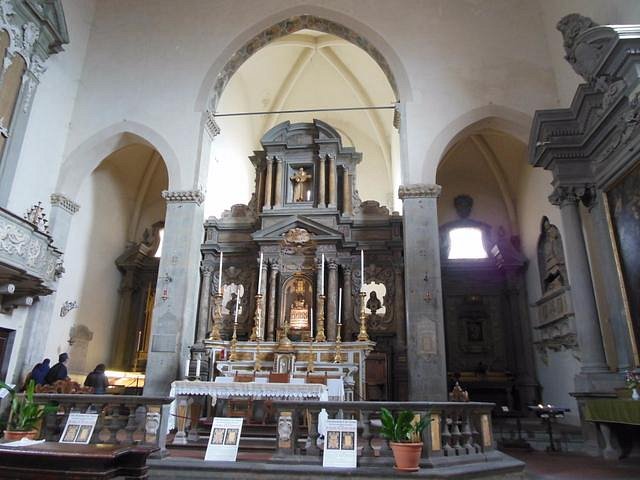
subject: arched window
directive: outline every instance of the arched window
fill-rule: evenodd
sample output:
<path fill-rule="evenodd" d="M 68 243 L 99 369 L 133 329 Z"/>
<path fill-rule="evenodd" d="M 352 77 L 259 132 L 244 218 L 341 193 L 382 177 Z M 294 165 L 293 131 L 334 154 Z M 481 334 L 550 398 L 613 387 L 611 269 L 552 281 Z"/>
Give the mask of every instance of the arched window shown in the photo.
<path fill-rule="evenodd" d="M 164 227 L 163 227 L 158 230 L 158 235 L 159 239 L 158 246 L 154 255 L 155 258 L 160 258 L 162 254 L 163 243 L 165 230 L 164 231 Z"/>
<path fill-rule="evenodd" d="M 449 240 L 450 246 L 448 259 L 483 259 L 488 257 L 487 253 L 484 247 L 482 229 L 473 227 L 462 227 L 458 228 L 454 228 L 449 231 Z"/>

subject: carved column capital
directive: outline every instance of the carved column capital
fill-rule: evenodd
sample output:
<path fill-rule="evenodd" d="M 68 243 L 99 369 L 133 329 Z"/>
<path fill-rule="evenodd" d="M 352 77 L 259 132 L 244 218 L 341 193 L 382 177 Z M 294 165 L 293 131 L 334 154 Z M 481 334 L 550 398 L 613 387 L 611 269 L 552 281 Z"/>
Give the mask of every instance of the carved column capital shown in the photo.
<path fill-rule="evenodd" d="M 201 268 L 201 273 L 204 275 L 210 275 L 214 272 L 215 268 L 214 265 L 212 265 L 208 263 L 201 265 L 200 270 Z"/>
<path fill-rule="evenodd" d="M 74 214 L 78 212 L 80 208 L 80 205 L 63 194 L 59 193 L 53 193 L 50 197 L 50 201 L 52 206 L 57 206 L 63 209 L 69 213 Z"/>
<path fill-rule="evenodd" d="M 399 198 L 403 200 L 409 198 L 437 198 L 441 195 L 442 186 L 435 184 L 409 184 L 405 185 L 401 185 L 398 192 Z"/>
<path fill-rule="evenodd" d="M 576 205 L 581 201 L 586 207 L 591 208 L 594 204 L 597 197 L 595 193 L 595 186 L 587 184 L 586 185 L 574 186 L 555 186 L 553 193 L 548 197 L 550 204 L 560 207 L 571 205 Z"/>
<path fill-rule="evenodd" d="M 271 266 L 271 271 L 272 273 L 276 273 L 279 272 L 280 268 L 280 264 L 278 262 L 274 262 L 270 264 Z"/>
<path fill-rule="evenodd" d="M 328 265 L 328 269 L 331 270 L 335 270 L 339 267 L 338 266 L 337 262 L 333 259 L 329 259 L 327 263 Z"/>
<path fill-rule="evenodd" d="M 168 203 L 195 203 L 199 205 L 203 203 L 204 199 L 204 193 L 199 189 L 193 189 L 195 190 L 174 191 L 170 191 L 166 190 L 162 191 L 162 196 L 166 201 Z"/>

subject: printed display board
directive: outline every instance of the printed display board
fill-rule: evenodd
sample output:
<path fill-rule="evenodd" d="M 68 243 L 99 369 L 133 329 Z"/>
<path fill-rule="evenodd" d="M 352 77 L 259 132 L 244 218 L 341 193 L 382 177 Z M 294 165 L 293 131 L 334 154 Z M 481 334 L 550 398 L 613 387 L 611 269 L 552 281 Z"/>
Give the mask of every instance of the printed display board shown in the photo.
<path fill-rule="evenodd" d="M 328 467 L 357 468 L 357 420 L 338 420 L 328 419 L 326 425 L 326 430 L 323 460 L 323 466 Z"/>
<path fill-rule="evenodd" d="M 59 441 L 59 443 L 89 444 L 98 418 L 98 414 L 89 414 L 71 413 L 68 418 L 66 423 L 65 428 Z"/>
<path fill-rule="evenodd" d="M 214 417 L 207 448 L 205 456 L 205 460 L 216 461 L 236 461 L 243 420 L 242 418 L 236 418 Z"/>

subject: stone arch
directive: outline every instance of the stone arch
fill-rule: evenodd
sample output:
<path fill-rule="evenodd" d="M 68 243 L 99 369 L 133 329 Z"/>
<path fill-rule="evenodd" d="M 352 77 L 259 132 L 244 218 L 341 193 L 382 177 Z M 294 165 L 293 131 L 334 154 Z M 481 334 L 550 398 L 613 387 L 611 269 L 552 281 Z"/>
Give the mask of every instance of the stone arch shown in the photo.
<path fill-rule="evenodd" d="M 276 39 L 303 29 L 312 29 L 337 36 L 361 48 L 370 55 L 383 71 L 398 100 L 407 101 L 411 99 L 411 90 L 408 76 L 398 56 L 387 42 L 372 29 L 352 18 L 339 12 L 312 5 L 301 5 L 290 9 L 284 10 L 265 19 L 246 30 L 234 39 L 223 51 L 207 73 L 197 96 L 195 110 L 200 111 L 208 110 L 215 112 L 217 104 L 224 89 L 233 75 L 245 61 L 260 49 Z"/>
<path fill-rule="evenodd" d="M 532 123 L 532 117 L 522 112 L 502 106 L 494 105 L 488 105 L 468 111 L 449 123 L 438 133 L 427 152 L 426 160 L 423 164 L 420 178 L 429 183 L 434 183 L 438 167 L 451 147 L 461 139 L 483 129 L 490 128 L 502 131 L 511 135 L 526 145 L 528 144 L 530 128 Z M 438 159 L 434 163 L 431 159 Z"/>
<path fill-rule="evenodd" d="M 127 146 L 134 144 L 144 144 L 156 150 L 160 155 L 166 166 L 169 178 L 169 189 L 177 189 L 181 184 L 181 172 L 177 156 L 171 146 L 162 136 L 152 129 L 140 123 L 128 121 L 124 121 L 99 131 L 84 141 L 67 156 L 60 170 L 56 191 L 72 198 L 76 197 L 83 182 L 104 159 L 113 153 Z"/>

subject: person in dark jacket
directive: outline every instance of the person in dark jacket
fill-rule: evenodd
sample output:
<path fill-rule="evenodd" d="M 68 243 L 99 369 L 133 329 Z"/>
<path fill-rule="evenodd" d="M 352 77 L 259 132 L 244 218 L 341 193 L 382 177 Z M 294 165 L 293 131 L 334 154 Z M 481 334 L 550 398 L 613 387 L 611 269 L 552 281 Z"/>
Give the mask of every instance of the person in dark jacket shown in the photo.
<path fill-rule="evenodd" d="M 84 386 L 93 387 L 96 394 L 105 394 L 108 386 L 109 386 L 108 380 L 105 374 L 105 370 L 106 368 L 104 364 L 98 364 L 92 372 L 88 374 L 84 382 Z"/>
<path fill-rule="evenodd" d="M 59 380 L 65 380 L 68 378 L 66 365 L 68 362 L 69 357 L 67 353 L 63 353 L 59 355 L 59 359 L 58 363 L 53 366 L 46 375 L 45 380 L 47 384 L 52 384 Z"/>
<path fill-rule="evenodd" d="M 42 363 L 38 363 L 31 371 L 31 379 L 34 380 L 36 385 L 41 385 L 45 384 L 46 377 L 50 369 L 50 359 L 45 358 Z"/>

